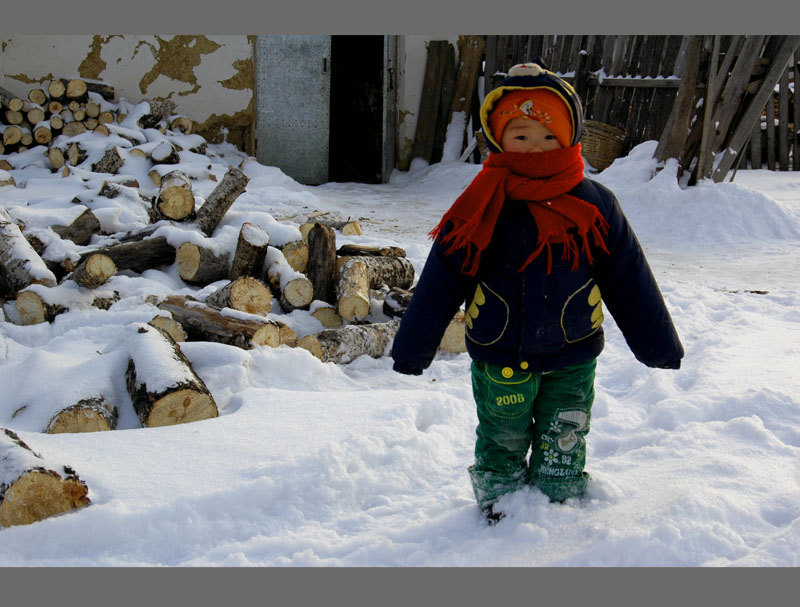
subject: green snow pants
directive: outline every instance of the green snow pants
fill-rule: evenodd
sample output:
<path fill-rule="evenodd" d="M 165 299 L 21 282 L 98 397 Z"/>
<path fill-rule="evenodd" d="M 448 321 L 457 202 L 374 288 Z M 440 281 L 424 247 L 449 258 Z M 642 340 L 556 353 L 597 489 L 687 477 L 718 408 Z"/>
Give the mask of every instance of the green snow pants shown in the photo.
<path fill-rule="evenodd" d="M 584 471 L 586 454 L 585 437 L 589 430 L 591 406 L 593 402 L 596 358 L 545 374 L 529 373 L 473 361 L 471 372 L 479 423 L 475 448 L 475 464 L 468 469 L 476 499 L 481 509 L 491 505 L 502 495 L 516 490 L 529 483 L 536 486 L 553 501 L 560 502 L 583 493 L 590 478 Z"/>

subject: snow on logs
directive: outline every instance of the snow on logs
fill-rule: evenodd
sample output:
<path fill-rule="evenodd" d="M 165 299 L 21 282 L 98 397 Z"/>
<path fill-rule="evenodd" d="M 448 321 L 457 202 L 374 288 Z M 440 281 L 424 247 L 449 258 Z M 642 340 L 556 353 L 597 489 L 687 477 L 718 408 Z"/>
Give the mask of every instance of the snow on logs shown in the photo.
<path fill-rule="evenodd" d="M 399 326 L 399 318 L 387 322 L 362 325 L 348 325 L 339 329 L 330 329 L 314 334 L 308 335 L 299 340 L 298 347 L 308 350 L 314 356 L 324 362 L 347 363 L 362 355 L 367 355 L 374 358 L 379 358 L 386 355 Z"/>
<path fill-rule="evenodd" d="M 196 373 L 176 342 L 164 332 L 150 325 L 131 325 L 132 332 L 128 345 L 130 354 L 126 376 L 126 383 L 133 406 L 143 426 L 154 427 L 187 423 L 217 417 L 218 409 L 211 393 Z"/>
<path fill-rule="evenodd" d="M 4 428 L 0 428 L 0 527 L 29 524 L 65 512 L 83 507 L 90 503 L 87 486 L 69 466 L 48 461 L 35 452 L 12 431 Z"/>

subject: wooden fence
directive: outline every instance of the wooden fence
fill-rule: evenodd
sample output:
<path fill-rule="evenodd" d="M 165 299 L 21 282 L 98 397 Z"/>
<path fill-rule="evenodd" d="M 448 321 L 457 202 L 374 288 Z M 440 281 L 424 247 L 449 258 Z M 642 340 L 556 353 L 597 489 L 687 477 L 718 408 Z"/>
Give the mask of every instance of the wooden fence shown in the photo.
<path fill-rule="evenodd" d="M 741 119 L 750 119 L 753 114 L 752 102 L 764 94 L 765 78 L 774 76 L 770 62 L 778 60 L 777 49 L 791 46 L 793 37 L 771 36 L 562 35 L 506 36 L 486 36 L 484 93 L 494 88 L 513 64 L 540 58 L 553 70 L 572 82 L 582 99 L 587 119 L 617 127 L 626 133 L 622 155 L 643 141 L 661 140 L 669 134 L 676 98 L 684 76 L 691 79 L 689 94 L 694 97 L 695 111 L 687 105 L 688 127 L 704 119 L 703 104 L 710 91 L 727 128 L 711 137 L 717 144 L 716 153 L 721 154 L 737 134 L 734 169 L 762 168 L 800 171 L 797 130 L 799 104 L 794 104 L 791 88 L 797 79 L 799 57 L 795 49 L 776 83 L 774 95 L 769 95 L 760 112 L 763 120 L 756 120 L 742 144 Z M 678 150 L 683 170 L 692 170 L 692 180 L 696 180 L 698 159 L 695 153 L 702 137 L 701 129 L 690 139 L 681 140 L 686 149 Z M 743 80 L 744 88 L 732 96 L 730 80 L 735 76 Z M 737 67 L 742 74 L 730 71 Z M 728 98 L 724 99 L 722 93 L 727 90 Z"/>

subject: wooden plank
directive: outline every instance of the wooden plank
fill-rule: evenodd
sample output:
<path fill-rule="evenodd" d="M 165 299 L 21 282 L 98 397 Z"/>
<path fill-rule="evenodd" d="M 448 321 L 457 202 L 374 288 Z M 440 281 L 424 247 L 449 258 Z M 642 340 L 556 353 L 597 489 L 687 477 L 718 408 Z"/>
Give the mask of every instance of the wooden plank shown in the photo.
<path fill-rule="evenodd" d="M 461 112 L 468 118 L 476 85 L 484 54 L 485 46 L 485 40 L 478 36 L 459 36 L 458 44 L 459 48 L 459 64 L 453 97 L 449 113 L 448 126 L 452 121 L 454 113 Z"/>
<path fill-rule="evenodd" d="M 800 44 L 800 36 L 781 36 L 780 43 L 774 57 L 770 57 L 771 61 L 770 70 L 764 78 L 764 82 L 748 105 L 727 146 L 725 154 L 721 160 L 713 176 L 715 182 L 722 182 L 735 161 L 737 155 L 752 130 L 753 123 L 758 119 L 767 100 L 771 96 L 775 86 L 788 63 L 789 59 L 795 52 Z"/>
<path fill-rule="evenodd" d="M 441 88 L 444 51 L 449 42 L 442 40 L 429 41 L 427 59 L 422 91 L 419 115 L 416 127 L 415 138 L 412 148 L 411 158 L 421 158 L 427 162 L 431 162 L 434 143 L 436 124 L 441 96 Z"/>
<path fill-rule="evenodd" d="M 718 73 L 718 64 L 721 40 L 721 35 L 714 35 L 713 40 L 713 47 L 711 52 L 703 110 L 703 127 L 696 171 L 697 179 L 702 179 L 710 175 L 712 169 L 711 144 L 714 138 L 711 134 L 712 126 L 712 118 L 716 101 L 717 92 L 721 84 L 723 74 Z"/>
<path fill-rule="evenodd" d="M 452 104 L 454 92 L 456 75 L 455 60 L 455 49 L 451 43 L 447 42 L 442 51 L 440 71 L 441 75 L 441 84 L 440 99 L 433 144 L 431 162 L 437 162 L 441 161 L 447 130 L 450 109 Z"/>
<path fill-rule="evenodd" d="M 753 126 L 752 132 L 749 140 L 750 146 L 750 165 L 752 169 L 760 169 L 762 164 L 761 141 L 762 132 L 760 120 L 757 120 Z"/>
<path fill-rule="evenodd" d="M 778 112 L 778 164 L 781 171 L 789 171 L 789 122 L 788 73 L 789 71 L 787 67 L 782 74 L 779 83 Z"/>
<path fill-rule="evenodd" d="M 660 138 L 655 154 L 656 158 L 661 161 L 679 157 L 683 150 L 691 120 L 695 112 L 694 103 L 702 42 L 702 36 L 688 36 L 684 50 L 684 56 L 682 60 L 681 85 L 663 133 Z"/>
<path fill-rule="evenodd" d="M 768 169 L 772 171 L 776 170 L 776 149 L 775 142 L 776 138 L 775 119 L 775 99 L 774 94 L 770 94 L 768 101 L 766 103 L 766 130 L 767 138 L 766 142 L 767 148 L 767 161 Z"/>

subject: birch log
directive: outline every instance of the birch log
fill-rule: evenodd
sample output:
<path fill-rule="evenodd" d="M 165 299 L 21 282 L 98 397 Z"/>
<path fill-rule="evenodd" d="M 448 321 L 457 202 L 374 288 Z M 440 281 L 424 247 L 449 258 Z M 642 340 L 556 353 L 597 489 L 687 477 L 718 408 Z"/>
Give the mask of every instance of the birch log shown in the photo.
<path fill-rule="evenodd" d="M 125 161 L 124 153 L 119 146 L 113 146 L 106 151 L 100 160 L 92 165 L 92 171 L 98 173 L 104 173 L 117 174 Z"/>
<path fill-rule="evenodd" d="M 243 276 L 229 282 L 209 295 L 205 300 L 206 304 L 218 309 L 229 308 L 250 314 L 265 316 L 271 311 L 273 298 L 269 289 L 261 281 L 249 276 Z"/>
<path fill-rule="evenodd" d="M 218 254 L 206 248 L 187 241 L 177 249 L 176 257 L 180 277 L 187 282 L 198 284 L 207 284 L 229 277 L 230 257 L 227 253 Z"/>
<path fill-rule="evenodd" d="M 399 325 L 400 320 L 393 320 L 383 323 L 376 323 L 364 325 L 349 325 L 340 329 L 330 329 L 314 334 L 308 335 L 299 340 L 298 346 L 309 351 L 317 358 L 324 362 L 345 363 L 351 362 L 361 355 L 367 355 L 377 359 L 386 355 Z"/>
<path fill-rule="evenodd" d="M 16 525 L 30 524 L 61 513 L 80 508 L 89 504 L 88 488 L 71 467 L 44 460 L 41 455 L 35 452 L 12 431 L 4 428 L 0 428 L 0 526 L 5 527 Z"/>
<path fill-rule="evenodd" d="M 232 281 L 243 276 L 259 277 L 263 275 L 265 260 L 269 243 L 269 235 L 261 226 L 248 222 L 244 222 L 240 230 L 229 277 Z"/>
<path fill-rule="evenodd" d="M 22 234 L 18 226 L 10 220 L 9 216 L 0 214 L 0 295 L 14 296 L 19 291 L 33 284 L 56 286 L 56 277 Z"/>
<path fill-rule="evenodd" d="M 150 157 L 154 164 L 165 164 L 170 165 L 180 163 L 181 159 L 174 145 L 167 141 L 162 141 L 151 150 Z"/>
<path fill-rule="evenodd" d="M 288 312 L 299 309 L 307 309 L 314 298 L 313 287 L 308 277 L 292 268 L 281 251 L 274 247 L 268 247 L 265 263 L 266 269 L 266 276 L 270 285 L 279 295 L 279 302 L 282 308 Z"/>
<path fill-rule="evenodd" d="M 46 427 L 45 432 L 50 434 L 69 433 L 80 433 L 112 430 L 116 428 L 118 415 L 117 408 L 103 397 L 94 397 L 81 400 L 77 403 L 66 408 L 54 415 Z"/>
<path fill-rule="evenodd" d="M 100 233 L 102 228 L 98 219 L 90 209 L 87 209 L 68 226 L 50 226 L 62 239 L 69 240 L 80 246 L 85 246 L 89 244 L 93 235 Z"/>
<path fill-rule="evenodd" d="M 78 264 L 69 277 L 84 288 L 94 289 L 106 283 L 110 278 L 116 274 L 117 269 L 116 265 L 110 257 L 101 253 L 94 253 Z"/>
<path fill-rule="evenodd" d="M 124 242 L 84 253 L 81 257 L 80 262 L 93 253 L 101 253 L 111 258 L 117 267 L 117 271 L 128 270 L 140 273 L 147 269 L 156 268 L 174 263 L 176 258 L 176 251 L 167 241 L 165 237 L 158 236 Z"/>
<path fill-rule="evenodd" d="M 129 361 L 126 373 L 126 384 L 135 410 L 144 428 L 187 423 L 217 417 L 218 409 L 212 395 L 202 380 L 196 373 L 176 342 L 165 333 L 150 325 L 140 324 L 129 340 Z"/>
<path fill-rule="evenodd" d="M 195 201 L 192 191 L 192 186 L 189 178 L 183 171 L 173 171 L 163 176 L 161 180 L 160 189 L 153 202 L 154 220 L 165 219 L 180 221 L 190 218 L 194 213 Z"/>
<path fill-rule="evenodd" d="M 168 297 L 158 305 L 159 309 L 171 314 L 172 318 L 182 325 L 189 341 L 207 341 L 225 344 L 245 349 L 262 346 L 278 347 L 282 343 L 281 324 L 270 320 L 250 317 L 245 319 L 233 315 L 223 314 L 220 310 L 213 308 L 191 298 L 173 295 Z M 286 338 L 291 338 L 286 331 Z"/>
<path fill-rule="evenodd" d="M 283 253 L 287 261 L 294 270 L 305 273 L 308 269 L 309 255 L 309 251 L 307 243 L 303 239 L 291 241 L 279 247 Z"/>
<path fill-rule="evenodd" d="M 411 291 L 394 287 L 389 290 L 384 298 L 383 307 L 383 313 L 390 317 L 395 318 L 403 316 L 410 302 L 412 295 Z"/>
<path fill-rule="evenodd" d="M 207 236 L 211 236 L 227 211 L 239 195 L 244 192 L 249 179 L 242 171 L 234 167 L 230 167 L 221 181 L 214 189 L 197 212 L 197 222 L 199 227 Z"/>
<path fill-rule="evenodd" d="M 411 288 L 415 276 L 413 265 L 406 257 L 382 256 L 360 256 L 356 257 L 339 257 L 337 263 L 342 266 L 353 258 L 364 264 L 369 284 L 369 288 L 378 289 L 385 285 L 389 287 L 397 287 L 403 289 Z"/>
<path fill-rule="evenodd" d="M 337 310 L 340 316 L 349 321 L 360 321 L 366 318 L 370 311 L 370 301 L 369 280 L 366 266 L 361 258 L 351 258 L 340 267 L 336 289 L 337 295 Z"/>
<path fill-rule="evenodd" d="M 64 283 L 57 288 L 47 288 L 32 286 L 20 292 L 15 301 L 15 307 L 22 325 L 30 325 L 53 321 L 58 315 L 74 309 L 86 309 L 92 307 L 102 310 L 108 310 L 120 297 L 116 291 L 85 291 L 78 289 L 75 283 Z"/>

